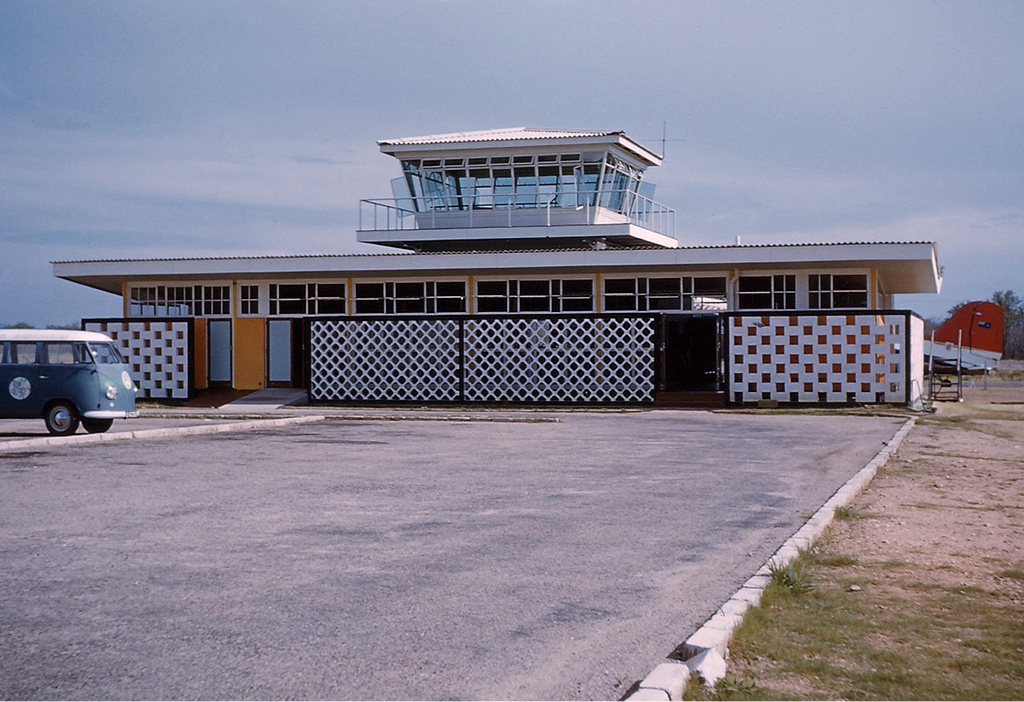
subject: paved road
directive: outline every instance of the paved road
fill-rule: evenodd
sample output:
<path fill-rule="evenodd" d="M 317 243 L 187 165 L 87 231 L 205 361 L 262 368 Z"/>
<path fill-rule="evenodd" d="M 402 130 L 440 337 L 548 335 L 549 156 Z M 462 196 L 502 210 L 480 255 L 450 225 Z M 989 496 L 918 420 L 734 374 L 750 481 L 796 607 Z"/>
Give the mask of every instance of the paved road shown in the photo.
<path fill-rule="evenodd" d="M 656 412 L 563 414 L 559 423 L 327 422 L 275 431 L 106 444 L 0 454 L 0 696 L 7 698 L 519 698 L 617 698 L 679 644 L 835 490 L 869 460 L 901 424 L 892 418 Z"/>

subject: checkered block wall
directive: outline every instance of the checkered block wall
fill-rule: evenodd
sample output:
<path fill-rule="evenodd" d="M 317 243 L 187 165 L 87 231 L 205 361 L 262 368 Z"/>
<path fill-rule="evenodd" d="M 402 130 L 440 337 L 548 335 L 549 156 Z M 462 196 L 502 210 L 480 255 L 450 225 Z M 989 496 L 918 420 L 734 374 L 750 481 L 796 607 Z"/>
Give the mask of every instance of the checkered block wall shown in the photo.
<path fill-rule="evenodd" d="M 133 378 L 140 388 L 140 397 L 167 399 L 188 399 L 190 370 L 189 363 L 191 338 L 189 322 L 184 320 L 87 320 L 84 324 L 84 330 L 99 332 L 110 336 L 131 367 Z"/>
<path fill-rule="evenodd" d="M 727 325 L 729 372 L 729 397 L 736 402 L 766 400 L 807 403 L 905 403 L 910 399 L 906 385 L 908 350 L 906 346 L 908 315 L 904 313 L 855 313 L 851 314 L 792 315 L 780 314 L 731 316 Z"/>
<path fill-rule="evenodd" d="M 310 329 L 310 349 L 311 399 L 319 401 L 367 400 L 372 401 L 455 401 L 460 397 L 459 361 L 460 343 L 460 324 L 458 320 L 395 319 L 391 320 L 362 320 L 312 321 Z"/>
<path fill-rule="evenodd" d="M 615 403 L 652 401 L 654 394 L 654 326 L 652 318 L 630 317 L 582 318 L 487 318 L 466 320 L 466 343 L 465 392 L 467 400 L 491 402 L 560 402 Z"/>

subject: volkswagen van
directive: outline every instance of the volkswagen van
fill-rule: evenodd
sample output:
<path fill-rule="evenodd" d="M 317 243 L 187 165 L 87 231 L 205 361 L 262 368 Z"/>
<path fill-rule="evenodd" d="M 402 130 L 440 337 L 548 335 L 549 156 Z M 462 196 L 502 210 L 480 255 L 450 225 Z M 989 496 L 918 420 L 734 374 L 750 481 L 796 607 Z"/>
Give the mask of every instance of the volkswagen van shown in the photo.
<path fill-rule="evenodd" d="M 90 433 L 104 433 L 111 427 L 114 419 L 139 416 L 135 405 L 136 389 L 129 368 L 108 336 L 91 332 L 56 330 L 0 329 L 0 418 L 43 418 L 48 431 L 55 435 L 71 435 L 77 430 L 80 424 Z"/>

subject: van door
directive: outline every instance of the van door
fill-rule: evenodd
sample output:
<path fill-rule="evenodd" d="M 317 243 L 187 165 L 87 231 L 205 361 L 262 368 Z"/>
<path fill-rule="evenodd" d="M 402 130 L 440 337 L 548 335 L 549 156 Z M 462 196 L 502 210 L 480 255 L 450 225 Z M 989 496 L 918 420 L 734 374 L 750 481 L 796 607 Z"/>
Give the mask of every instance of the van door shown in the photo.
<path fill-rule="evenodd" d="M 41 343 L 39 370 L 39 380 L 41 395 L 45 397 L 45 401 L 56 399 L 71 400 L 80 413 L 99 408 L 99 385 L 98 376 L 83 343 L 66 341 L 49 341 Z"/>
<path fill-rule="evenodd" d="M 41 416 L 43 405 L 45 399 L 40 387 L 39 368 L 37 361 L 37 342 L 29 341 L 12 341 L 7 344 L 6 362 L 0 368 L 0 392 L 3 398 L 4 415 L 11 417 L 33 418 Z"/>

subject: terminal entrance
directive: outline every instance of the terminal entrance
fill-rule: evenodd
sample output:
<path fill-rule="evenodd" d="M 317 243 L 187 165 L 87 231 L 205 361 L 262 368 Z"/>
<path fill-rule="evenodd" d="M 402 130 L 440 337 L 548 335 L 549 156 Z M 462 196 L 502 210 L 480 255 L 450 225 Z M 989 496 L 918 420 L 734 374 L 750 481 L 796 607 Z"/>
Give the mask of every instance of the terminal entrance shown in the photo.
<path fill-rule="evenodd" d="M 715 314 L 695 314 L 691 315 L 663 315 L 662 320 L 662 353 L 661 382 L 662 390 L 666 392 L 718 392 L 720 385 L 720 347 L 719 316 Z"/>

